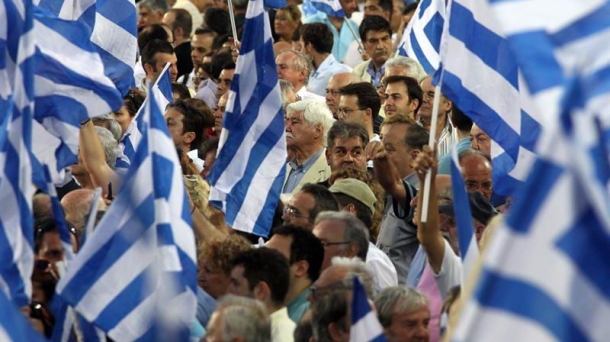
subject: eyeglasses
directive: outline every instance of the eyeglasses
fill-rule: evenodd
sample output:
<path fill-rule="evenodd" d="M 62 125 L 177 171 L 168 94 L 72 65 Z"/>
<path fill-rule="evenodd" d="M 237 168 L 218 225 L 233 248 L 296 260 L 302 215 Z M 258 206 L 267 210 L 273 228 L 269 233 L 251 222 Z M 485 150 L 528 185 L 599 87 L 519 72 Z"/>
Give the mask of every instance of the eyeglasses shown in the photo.
<path fill-rule="evenodd" d="M 366 109 L 356 109 L 344 108 L 340 108 L 337 110 L 337 114 L 338 116 L 347 117 L 351 116 L 351 113 L 358 111 L 363 111 Z"/>
<path fill-rule="evenodd" d="M 302 215 L 296 208 L 288 206 L 285 206 L 283 210 L 283 215 L 289 218 L 307 218 L 307 216 L 306 215 Z"/>
<path fill-rule="evenodd" d="M 352 243 L 350 241 L 334 242 L 328 242 L 322 241 L 321 243 L 324 248 L 331 246 L 338 245 L 344 245 Z"/>

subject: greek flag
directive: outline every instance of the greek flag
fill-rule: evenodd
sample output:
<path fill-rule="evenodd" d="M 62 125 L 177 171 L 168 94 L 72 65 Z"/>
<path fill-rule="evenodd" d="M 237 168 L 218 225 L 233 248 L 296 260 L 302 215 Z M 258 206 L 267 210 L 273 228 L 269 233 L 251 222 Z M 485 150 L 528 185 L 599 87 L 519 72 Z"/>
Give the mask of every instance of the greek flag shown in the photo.
<path fill-rule="evenodd" d="M 343 18 L 345 17 L 345 13 L 342 8 L 341 3 L 337 0 L 303 0 L 303 7 L 306 15 L 312 15 L 317 12 L 311 10 L 312 6 L 316 10 L 324 13 L 332 17 Z"/>
<path fill-rule="evenodd" d="M 399 55 L 411 57 L 419 62 L 427 74 L 433 73 L 438 69 L 440 62 L 440 46 L 443 29 L 446 18 L 446 9 L 445 0 L 422 0 L 418 5 L 411 20 L 404 31 L 398 50 Z"/>
<path fill-rule="evenodd" d="M 494 193 L 501 195 L 512 195 L 517 187 L 521 186 L 535 158 L 534 147 L 539 135 L 542 120 L 538 115 L 529 99 L 528 91 L 520 75 L 514 56 L 508 47 L 508 43 L 501 32 L 494 13 L 486 2 L 479 0 L 453 0 L 450 6 L 450 19 L 443 40 L 441 55 L 442 63 L 442 72 L 435 73 L 435 83 L 439 82 L 439 76 L 442 75 L 442 92 L 449 98 L 492 138 L 492 158 Z"/>
<path fill-rule="evenodd" d="M 126 173 L 135 155 L 135 148 L 139 143 L 142 137 L 142 132 L 144 124 L 142 115 L 140 115 L 142 109 L 146 107 L 147 98 L 126 130 L 119 144 L 120 154 L 117 159 L 115 169 L 118 171 Z M 168 71 L 170 64 L 167 63 L 152 88 L 152 92 L 160 108 L 164 111 L 168 104 L 173 103 L 173 96 L 171 88 L 171 79 Z"/>
<path fill-rule="evenodd" d="M 34 43 L 32 39 L 33 17 L 31 0 L 1 0 L 0 5 L 0 77 L 0 96 L 2 116 L 0 120 L 0 274 L 0 292 L 4 291 L 13 302 L 19 306 L 23 306 L 29 303 L 32 291 L 30 278 L 33 270 L 34 259 L 33 244 L 33 220 L 31 199 L 35 191 L 32 181 L 32 157 L 31 153 L 34 73 L 33 67 Z"/>
<path fill-rule="evenodd" d="M 353 292 L 351 312 L 350 342 L 385 342 L 386 340 L 382 327 L 377 317 L 376 312 L 371 309 L 365 290 L 358 277 L 353 277 Z"/>
<path fill-rule="evenodd" d="M 137 13 L 134 0 L 40 0 L 39 6 L 48 10 L 61 19 L 79 21 L 87 27 L 87 32 L 103 62 L 105 75 L 112 80 L 122 95 L 126 95 L 131 87 L 135 87 L 135 81 L 133 77 L 137 51 Z"/>
<path fill-rule="evenodd" d="M 285 175 L 286 148 L 284 119 L 274 57 L 268 15 L 263 10 L 263 0 L 250 0 L 244 26 L 244 36 L 224 118 L 218 155 L 209 177 L 212 187 L 211 202 L 225 211 L 227 224 L 234 229 L 250 232 L 262 236 L 267 236 L 272 224 L 273 214 L 278 202 Z"/>
<path fill-rule="evenodd" d="M 34 330 L 32 325 L 23 314 L 6 296 L 4 292 L 0 291 L 0 306 L 3 310 L 0 310 L 0 341 L 7 342 L 20 342 L 24 341 L 33 342 L 42 342 L 46 341 L 40 334 Z M 1 1 L 0 6 L 2 6 Z"/>
<path fill-rule="evenodd" d="M 142 112 L 144 127 L 141 140 L 123 186 L 106 214 L 57 285 L 57 292 L 87 320 L 94 323 L 116 341 L 153 340 L 188 341 L 190 324 L 195 320 L 196 302 L 196 279 L 197 275 L 194 234 L 191 225 L 191 218 L 180 166 L 175 147 L 158 104 L 150 88 L 146 106 Z"/>

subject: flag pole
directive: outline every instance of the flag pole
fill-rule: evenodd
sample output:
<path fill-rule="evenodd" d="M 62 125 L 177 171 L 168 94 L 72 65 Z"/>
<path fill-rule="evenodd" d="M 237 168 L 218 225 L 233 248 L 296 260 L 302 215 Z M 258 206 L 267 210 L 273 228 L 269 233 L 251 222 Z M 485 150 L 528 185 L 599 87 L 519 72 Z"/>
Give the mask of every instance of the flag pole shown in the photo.
<path fill-rule="evenodd" d="M 436 136 L 438 116 L 438 111 L 440 103 L 440 99 L 442 79 L 442 71 L 441 73 L 441 77 L 439 82 L 435 88 L 435 93 L 433 102 L 432 113 L 432 117 L 430 125 L 430 131 L 429 140 L 428 144 L 431 150 L 435 153 Z M 429 169 L 426 175 L 424 184 L 421 213 L 420 222 L 425 223 L 427 222 L 428 211 L 428 207 L 430 199 L 430 190 L 432 178 L 432 169 Z"/>
<path fill-rule="evenodd" d="M 236 49 L 237 48 L 238 48 L 237 44 L 238 40 L 236 26 L 233 7 L 232 0 L 228 0 L 228 8 L 230 16 L 231 27 L 233 36 L 233 43 Z"/>
<path fill-rule="evenodd" d="M 344 17 L 345 23 L 351 32 L 359 46 L 360 52 L 361 54 L 365 52 L 364 48 L 360 39 L 356 34 L 353 28 L 349 22 L 349 20 L 346 16 L 345 19 Z"/>

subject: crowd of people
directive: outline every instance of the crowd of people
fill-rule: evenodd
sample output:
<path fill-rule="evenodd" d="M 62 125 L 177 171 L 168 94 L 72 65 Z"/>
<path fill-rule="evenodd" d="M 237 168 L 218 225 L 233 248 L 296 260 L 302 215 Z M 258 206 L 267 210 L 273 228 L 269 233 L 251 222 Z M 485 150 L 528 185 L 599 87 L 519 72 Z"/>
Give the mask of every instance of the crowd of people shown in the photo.
<path fill-rule="evenodd" d="M 121 185 L 125 133 L 145 99 L 147 85 L 155 82 L 168 62 L 174 100 L 163 114 L 181 162 L 197 240 L 198 268 L 198 310 L 190 332 L 194 341 L 349 341 L 352 286 L 354 277 L 360 278 L 388 341 L 439 341 L 451 322 L 447 317 L 460 292 L 462 270 L 450 179 L 451 149 L 457 144 L 459 163 L 468 195 L 477 242 L 483 239 L 493 218 L 506 210 L 509 200 L 493 192 L 490 137 L 441 93 L 436 126 L 431 130 L 435 87 L 416 60 L 395 54 L 402 32 L 418 4 L 400 0 L 340 0 L 346 16 L 342 18 L 307 11 L 299 0 L 288 0 L 287 7 L 269 11 L 284 113 L 287 151 L 286 177 L 269 236 L 261 247 L 258 238 L 226 225 L 223 213 L 208 203 L 210 188 L 207 179 L 215 161 L 232 82 L 239 59 L 237 54 L 249 0 L 142 0 L 138 2 L 139 57 L 135 69 L 136 87 L 129 91 L 120 110 L 82 124 L 79 158 L 65 184 L 57 188 L 73 240 L 73 251 L 78 253 L 89 212 L 101 219 Z M 32 277 L 33 297 L 29 315 L 36 328 L 49 337 L 54 323 L 49 307 L 65 256 L 48 196 L 39 192 L 34 198 L 36 267 Z M 429 203 L 423 203 L 421 193 L 427 172 L 432 171 Z M 228 6 L 232 4 L 238 37 L 233 37 Z M 91 208 L 96 187 L 103 189 L 98 208 Z M 433 148 L 428 145 L 431 131 L 436 131 Z M 427 220 L 420 219 L 426 205 Z"/>

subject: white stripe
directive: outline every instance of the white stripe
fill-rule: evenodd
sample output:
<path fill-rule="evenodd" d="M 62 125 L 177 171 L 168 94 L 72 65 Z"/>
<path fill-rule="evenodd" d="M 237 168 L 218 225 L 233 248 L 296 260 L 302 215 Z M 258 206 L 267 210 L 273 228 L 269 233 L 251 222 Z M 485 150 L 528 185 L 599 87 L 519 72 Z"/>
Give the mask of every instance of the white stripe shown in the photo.
<path fill-rule="evenodd" d="M 97 13 L 95 27 L 92 33 L 91 40 L 100 47 L 133 69 L 135 65 L 137 51 L 137 38 L 133 35 L 103 16 Z"/>
<path fill-rule="evenodd" d="M 532 167 L 538 156 L 533 152 L 526 149 L 519 145 L 518 156 L 516 162 L 513 169 L 509 173 L 510 176 L 516 179 L 521 180 L 526 180 L 530 173 Z"/>
<path fill-rule="evenodd" d="M 61 142 L 59 138 L 50 134 L 45 127 L 35 120 L 32 120 L 32 151 L 40 163 L 43 164 L 49 165 L 49 171 L 51 175 L 51 179 L 56 183 L 60 181 L 64 178 L 64 171 L 58 172 L 56 167 L 57 163 L 55 156 L 55 150 L 59 147 Z M 78 135 L 76 135 L 76 139 L 78 139 Z"/>
<path fill-rule="evenodd" d="M 143 299 L 143 300 L 116 325 L 113 329 L 109 330 L 108 335 L 117 337 L 126 341 L 132 341 L 137 339 L 145 333 L 150 327 L 150 323 L 154 316 L 155 312 L 156 297 L 154 293 Z"/>
<path fill-rule="evenodd" d="M 59 18 L 67 20 L 78 20 L 86 10 L 90 7 L 95 5 L 95 0 L 63 0 L 63 4 L 61 9 L 58 15 Z"/>
<path fill-rule="evenodd" d="M 484 26 L 498 35 L 502 37 L 505 37 L 499 21 L 496 16 L 496 12 L 493 11 L 490 5 L 487 1 L 471 0 L 461 0 L 456 2 L 467 9 L 471 12 L 473 16 L 475 21 Z"/>
<path fill-rule="evenodd" d="M 369 311 L 365 316 L 360 319 L 354 324 L 352 324 L 350 331 L 350 342 L 367 342 L 383 334 L 383 330 L 374 311 Z"/>
<path fill-rule="evenodd" d="M 71 85 L 54 83 L 50 80 L 35 74 L 36 93 L 36 97 L 39 97 L 53 95 L 60 95 L 68 97 L 80 103 L 84 106 L 91 117 L 111 112 L 112 109 L 105 100 L 100 97 L 94 95 L 91 91 L 80 88 L 77 88 Z"/>
<path fill-rule="evenodd" d="M 9 342 L 14 340 L 9 336 L 9 334 L 8 333 L 2 325 L 0 325 L 0 341 L 2 341 Z"/>

